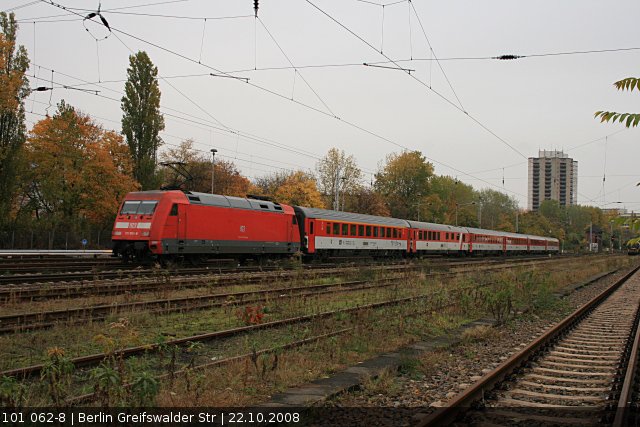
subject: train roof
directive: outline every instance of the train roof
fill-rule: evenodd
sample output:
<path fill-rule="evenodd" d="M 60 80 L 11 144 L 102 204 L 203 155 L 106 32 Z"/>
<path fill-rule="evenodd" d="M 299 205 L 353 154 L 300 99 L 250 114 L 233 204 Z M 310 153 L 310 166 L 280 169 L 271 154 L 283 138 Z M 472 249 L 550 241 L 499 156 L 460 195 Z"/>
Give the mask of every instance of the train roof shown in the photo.
<path fill-rule="evenodd" d="M 420 229 L 426 229 L 430 230 L 450 232 L 463 233 L 465 232 L 465 228 L 463 227 L 449 225 L 443 224 L 431 223 L 408 220 L 407 222 L 410 224 L 411 228 Z"/>
<path fill-rule="evenodd" d="M 295 212 L 300 212 L 307 218 L 322 219 L 335 221 L 364 223 L 394 227 L 409 227 L 408 221 L 400 219 L 388 217 L 382 217 L 370 215 L 314 208 L 310 208 L 298 206 L 294 206 Z"/>
<path fill-rule="evenodd" d="M 528 237 L 524 235 L 517 235 L 514 233 L 509 233 L 501 231 L 492 230 L 476 228 L 468 227 L 464 227 L 467 231 L 467 232 L 475 234 L 491 235 L 500 236 L 504 236 L 508 234 L 512 234 L 516 236 L 523 237 Z"/>
<path fill-rule="evenodd" d="M 268 211 L 278 213 L 284 213 L 283 205 L 269 201 L 220 195 L 215 194 L 192 192 L 185 192 L 185 194 L 191 204 L 198 205 L 212 206 L 232 208 L 245 209 L 264 211 Z"/>

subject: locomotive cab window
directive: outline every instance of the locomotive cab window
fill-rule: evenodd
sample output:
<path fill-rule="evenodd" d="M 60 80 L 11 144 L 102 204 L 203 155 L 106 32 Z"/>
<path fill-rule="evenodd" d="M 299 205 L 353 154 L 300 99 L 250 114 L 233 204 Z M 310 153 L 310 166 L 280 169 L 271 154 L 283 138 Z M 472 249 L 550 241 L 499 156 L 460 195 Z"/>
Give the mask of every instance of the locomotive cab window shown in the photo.
<path fill-rule="evenodd" d="M 177 216 L 178 214 L 178 204 L 174 203 L 170 211 L 169 216 Z"/>
<path fill-rule="evenodd" d="M 122 215 L 130 214 L 134 214 L 136 213 L 141 202 L 139 201 L 126 201 L 123 205 L 123 206 L 120 213 Z"/>

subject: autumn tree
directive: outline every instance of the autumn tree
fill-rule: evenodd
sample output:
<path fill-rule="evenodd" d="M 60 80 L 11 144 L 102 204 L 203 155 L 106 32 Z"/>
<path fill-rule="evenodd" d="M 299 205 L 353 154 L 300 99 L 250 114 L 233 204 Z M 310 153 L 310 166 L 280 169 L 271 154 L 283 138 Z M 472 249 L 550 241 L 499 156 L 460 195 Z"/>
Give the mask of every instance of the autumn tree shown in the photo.
<path fill-rule="evenodd" d="M 518 202 L 514 198 L 495 190 L 485 189 L 478 192 L 477 198 L 480 205 L 481 222 L 480 227 L 496 230 L 513 232 L 515 229 L 515 218 L 518 207 Z"/>
<path fill-rule="evenodd" d="M 26 133 L 24 101 L 28 96 L 30 92 L 28 79 L 25 74 L 29 66 L 29 62 L 26 50 L 22 45 L 16 47 L 16 38 L 18 27 L 13 13 L 8 15 L 4 12 L 0 12 L 0 157 L 0 227 L 7 221 L 13 203 L 16 186 L 16 176 L 18 157 L 25 141 Z"/>
<path fill-rule="evenodd" d="M 121 106 L 123 111 L 122 130 L 134 161 L 134 176 L 141 185 L 143 190 L 156 189 L 160 180 L 156 174 L 157 154 L 162 141 L 158 133 L 164 129 L 164 119 L 159 109 L 161 95 L 157 78 L 158 71 L 145 51 L 141 51 L 129 57 L 129 67 L 127 71 L 127 80 Z"/>
<path fill-rule="evenodd" d="M 362 176 L 362 172 L 357 166 L 355 159 L 352 155 L 347 156 L 345 152 L 336 148 L 331 148 L 328 152 L 319 162 L 316 167 L 318 176 L 318 185 L 320 192 L 324 195 L 325 205 L 330 206 L 335 210 L 343 209 L 346 201 L 346 196 L 351 194 L 359 187 Z"/>
<path fill-rule="evenodd" d="M 77 111 L 62 100 L 54 116 L 45 118 L 34 125 L 25 147 L 25 156 L 29 167 L 25 174 L 26 180 L 24 190 L 28 200 L 22 208 L 23 212 L 48 223 L 53 231 L 59 226 L 74 227 L 86 221 L 99 225 L 109 225 L 126 193 L 137 189 L 138 185 L 132 177 L 132 167 L 127 147 L 121 136 L 114 132 L 104 130 L 87 116 Z"/>
<path fill-rule="evenodd" d="M 382 195 L 376 192 L 371 188 L 360 186 L 354 190 L 346 205 L 344 210 L 350 212 L 388 217 L 391 215 L 390 211 Z"/>
<path fill-rule="evenodd" d="M 389 206 L 392 216 L 400 218 L 412 218 L 417 217 L 418 202 L 424 195 L 428 195 L 430 190 L 430 181 L 434 173 L 433 165 L 418 151 L 398 153 L 387 156 L 386 163 L 375 176 L 376 180 L 374 187 L 376 191 L 383 195 Z"/>
<path fill-rule="evenodd" d="M 473 204 L 477 197 L 473 187 L 462 182 L 455 178 L 448 176 L 432 176 L 430 183 L 430 194 L 421 205 L 421 217 L 430 222 L 435 222 L 455 225 L 457 220 L 458 225 L 477 226 L 477 207 Z"/>
<path fill-rule="evenodd" d="M 296 171 L 294 172 L 277 172 L 258 179 L 256 185 L 263 194 L 273 199 L 274 201 L 287 204 L 321 208 L 325 207 L 322 196 L 318 190 L 315 177 L 311 174 L 303 171 Z"/>
<path fill-rule="evenodd" d="M 161 161 L 166 162 L 178 162 L 183 163 L 185 168 L 192 177 L 192 181 L 185 183 L 184 190 L 211 193 L 211 178 L 212 168 L 210 157 L 204 152 L 197 150 L 193 147 L 193 140 L 189 139 L 182 142 L 178 147 L 167 150 L 161 154 Z M 231 196 L 242 197 L 254 192 L 255 187 L 247 178 L 243 176 L 232 161 L 217 159 L 215 164 L 213 193 Z M 166 172 L 165 177 L 165 185 L 175 185 L 178 181 L 174 173 Z"/>

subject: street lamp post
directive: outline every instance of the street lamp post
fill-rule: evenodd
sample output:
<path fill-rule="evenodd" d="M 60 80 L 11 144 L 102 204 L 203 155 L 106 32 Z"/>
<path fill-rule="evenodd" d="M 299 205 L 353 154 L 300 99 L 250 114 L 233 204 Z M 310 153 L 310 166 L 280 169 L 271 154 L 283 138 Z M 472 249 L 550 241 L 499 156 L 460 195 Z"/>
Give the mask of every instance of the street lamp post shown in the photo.
<path fill-rule="evenodd" d="M 472 202 L 460 204 L 456 202 L 455 205 L 456 205 L 455 216 L 455 225 L 458 226 L 458 208 L 470 205 L 474 205 L 476 204 L 475 200 L 474 202 Z"/>
<path fill-rule="evenodd" d="M 217 149 L 211 149 L 212 157 L 212 164 L 211 189 L 211 193 L 214 194 L 214 183 L 215 163 L 215 155 L 217 151 Z"/>

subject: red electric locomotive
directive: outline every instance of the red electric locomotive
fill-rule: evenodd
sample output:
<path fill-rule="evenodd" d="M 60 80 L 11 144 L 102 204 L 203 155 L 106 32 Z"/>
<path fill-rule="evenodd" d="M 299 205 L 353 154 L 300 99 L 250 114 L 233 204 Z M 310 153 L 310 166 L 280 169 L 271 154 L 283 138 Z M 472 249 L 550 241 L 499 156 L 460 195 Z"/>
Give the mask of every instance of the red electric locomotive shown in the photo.
<path fill-rule="evenodd" d="M 274 257 L 292 255 L 300 250 L 300 235 L 296 217 L 292 207 L 262 200 L 180 191 L 148 191 L 128 193 L 118 214 L 112 234 L 113 254 L 126 260 L 133 258 L 141 260 L 153 255 L 159 258 L 183 258 L 197 260 L 201 258 L 220 257 L 254 258 L 264 255 Z"/>
<path fill-rule="evenodd" d="M 407 256 L 420 256 L 428 254 L 456 254 L 463 255 L 486 254 L 555 253 L 559 251 L 559 239 L 464 227 L 458 227 L 392 218 L 280 204 L 256 198 L 244 198 L 180 191 L 148 191 L 128 193 L 117 216 L 112 235 L 114 255 L 127 259 L 142 260 L 151 256 L 161 260 L 168 258 L 188 259 L 196 261 L 202 258 L 230 257 L 242 260 L 252 258 L 284 257 L 300 252 L 309 257 L 335 256 L 341 254 L 366 254 L 376 257 Z"/>

